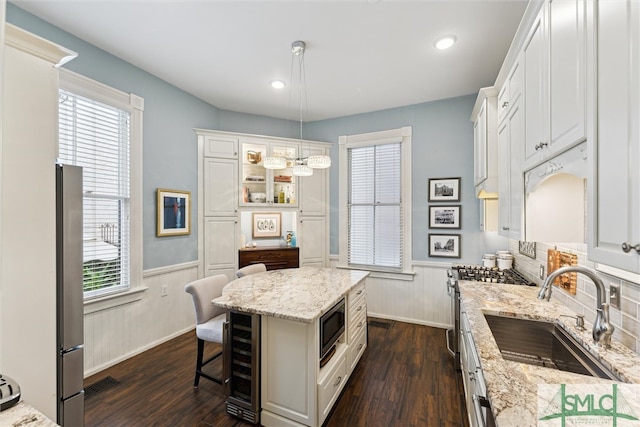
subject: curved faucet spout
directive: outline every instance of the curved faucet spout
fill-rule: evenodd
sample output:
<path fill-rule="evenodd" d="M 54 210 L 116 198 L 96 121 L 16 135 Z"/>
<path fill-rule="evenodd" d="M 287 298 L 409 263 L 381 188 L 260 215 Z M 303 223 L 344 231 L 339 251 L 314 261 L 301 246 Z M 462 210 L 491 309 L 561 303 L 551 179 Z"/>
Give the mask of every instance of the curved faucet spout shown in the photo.
<path fill-rule="evenodd" d="M 604 300 L 606 297 L 605 292 L 605 287 L 602 281 L 594 270 L 581 266 L 567 266 L 558 269 L 549 274 L 543 284 L 538 294 L 538 299 L 545 299 L 549 302 L 552 291 L 552 282 L 560 275 L 573 272 L 580 273 L 586 276 L 592 281 L 596 288 L 596 317 L 593 328 L 593 336 L 594 342 L 605 347 L 609 347 L 612 333 L 613 335 L 614 326 L 610 324 L 609 317 L 609 307 Z"/>

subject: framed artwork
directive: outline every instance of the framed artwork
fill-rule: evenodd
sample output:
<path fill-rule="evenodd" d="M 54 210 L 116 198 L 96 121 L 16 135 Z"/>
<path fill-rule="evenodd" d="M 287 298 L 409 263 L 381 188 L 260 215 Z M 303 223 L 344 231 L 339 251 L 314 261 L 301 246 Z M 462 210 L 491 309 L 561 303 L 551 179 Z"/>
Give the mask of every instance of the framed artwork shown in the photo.
<path fill-rule="evenodd" d="M 252 216 L 253 232 L 253 238 L 276 237 L 281 237 L 281 213 L 270 213 L 254 212 Z"/>
<path fill-rule="evenodd" d="M 460 245 L 461 234 L 428 234 L 429 250 L 429 256 L 434 257 L 461 258 Z"/>
<path fill-rule="evenodd" d="M 429 206 L 429 228 L 454 229 L 461 229 L 461 205 L 456 205 L 454 206 Z"/>
<path fill-rule="evenodd" d="M 460 201 L 460 177 L 455 178 L 439 178 L 429 179 L 429 193 L 428 202 L 456 202 Z"/>
<path fill-rule="evenodd" d="M 191 234 L 191 193 L 187 191 L 163 189 L 157 189 L 157 237 L 167 236 L 186 235 Z"/>
<path fill-rule="evenodd" d="M 526 256 L 531 258 L 536 259 L 536 242 L 533 242 L 519 241 L 519 253 Z"/>

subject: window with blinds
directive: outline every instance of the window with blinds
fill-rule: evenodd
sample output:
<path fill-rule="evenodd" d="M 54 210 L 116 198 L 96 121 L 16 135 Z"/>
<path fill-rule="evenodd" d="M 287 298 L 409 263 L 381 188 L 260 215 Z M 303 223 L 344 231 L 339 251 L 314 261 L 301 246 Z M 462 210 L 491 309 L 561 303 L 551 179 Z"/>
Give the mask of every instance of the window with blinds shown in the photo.
<path fill-rule="evenodd" d="M 130 288 L 130 211 L 131 207 L 130 194 L 130 112 L 60 89 L 59 111 L 59 161 L 64 164 L 76 165 L 83 167 L 83 229 L 83 265 L 85 298 Z"/>
<path fill-rule="evenodd" d="M 353 265 L 372 266 L 395 269 L 401 269 L 403 265 L 403 231 L 402 178 L 401 174 L 402 162 L 401 142 L 352 148 L 347 149 L 348 163 L 348 264 Z"/>

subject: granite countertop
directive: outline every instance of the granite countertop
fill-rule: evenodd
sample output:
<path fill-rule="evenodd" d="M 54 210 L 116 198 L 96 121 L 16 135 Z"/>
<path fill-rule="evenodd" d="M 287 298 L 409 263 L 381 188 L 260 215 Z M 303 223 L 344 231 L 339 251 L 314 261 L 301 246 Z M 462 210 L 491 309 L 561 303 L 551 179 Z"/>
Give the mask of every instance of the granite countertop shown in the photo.
<path fill-rule="evenodd" d="M 613 381 L 541 367 L 504 360 L 483 314 L 493 314 L 556 322 L 587 348 L 595 356 L 628 383 L 640 384 L 640 356 L 613 339 L 610 349 L 600 348 L 594 344 L 591 336 L 593 319 L 585 318 L 585 331 L 581 331 L 576 328 L 574 319 L 560 315 L 576 316 L 575 312 L 554 300 L 548 301 L 537 299 L 538 287 L 492 284 L 488 286 L 482 282 L 459 281 L 461 296 L 462 311 L 466 312 L 475 344 L 477 348 L 486 384 L 488 398 L 498 427 L 522 427 L 538 425 L 537 418 L 537 397 L 539 384 L 611 384 Z"/>
<path fill-rule="evenodd" d="M 55 427 L 57 424 L 45 416 L 35 408 L 23 401 L 4 411 L 0 412 L 0 426 L 15 427 Z"/>
<path fill-rule="evenodd" d="M 213 300 L 213 304 L 231 310 L 283 318 L 296 321 L 312 322 L 330 308 L 344 296 L 354 287 L 363 282 L 370 273 L 366 271 L 308 267 L 297 268 L 268 271 L 251 275 L 232 281 L 224 288 L 222 296 Z"/>

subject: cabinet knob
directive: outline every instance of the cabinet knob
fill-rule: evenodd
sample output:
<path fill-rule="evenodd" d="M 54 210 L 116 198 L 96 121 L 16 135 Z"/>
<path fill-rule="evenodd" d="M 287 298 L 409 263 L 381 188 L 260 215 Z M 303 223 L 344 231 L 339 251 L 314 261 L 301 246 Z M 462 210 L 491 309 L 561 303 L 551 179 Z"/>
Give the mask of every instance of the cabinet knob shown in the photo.
<path fill-rule="evenodd" d="M 508 107 L 509 103 L 510 102 L 507 101 L 503 102 L 502 107 L 503 108 L 504 108 Z"/>
<path fill-rule="evenodd" d="M 509 227 L 503 226 L 502 229 L 504 231 L 509 231 L 510 229 Z"/>
<path fill-rule="evenodd" d="M 631 250 L 635 250 L 639 255 L 640 253 L 640 244 L 632 245 L 628 242 L 624 242 L 621 246 L 623 252 L 627 253 L 631 251 Z"/>
<path fill-rule="evenodd" d="M 548 146 L 548 143 L 544 142 L 540 142 L 540 143 L 534 146 L 535 150 L 537 151 L 543 148 Z"/>

